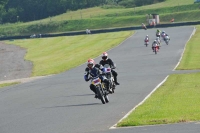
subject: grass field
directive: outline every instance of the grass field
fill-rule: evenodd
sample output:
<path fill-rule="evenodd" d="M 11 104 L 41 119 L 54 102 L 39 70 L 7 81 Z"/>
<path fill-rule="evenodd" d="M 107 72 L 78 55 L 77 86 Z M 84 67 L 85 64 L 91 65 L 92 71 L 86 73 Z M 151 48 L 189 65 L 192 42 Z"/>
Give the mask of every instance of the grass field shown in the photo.
<path fill-rule="evenodd" d="M 176 74 L 170 75 L 166 82 L 153 93 L 149 99 L 148 99 L 125 119 L 116 126 L 130 126 L 149 125 L 160 124 L 177 123 L 181 122 L 200 121 L 200 102 L 199 104 L 200 99 L 199 94 L 200 96 L 200 73 L 195 73 L 193 74 Z M 177 69 L 200 69 L 200 62 L 199 47 L 198 43 L 200 40 L 199 35 L 200 37 L 200 26 L 197 26 L 197 30 L 195 35 L 192 38 L 187 45 L 182 59 L 180 64 Z"/>
<path fill-rule="evenodd" d="M 188 21 L 195 21 L 199 20 L 200 12 L 199 8 L 200 4 L 193 4 L 193 0 L 178 0 L 176 1 L 172 0 L 168 0 L 165 2 L 140 7 L 132 8 L 125 8 L 109 9 L 105 9 L 100 7 L 96 7 L 92 8 L 68 12 L 57 16 L 51 17 L 41 20 L 34 21 L 25 23 L 7 24 L 0 25 L 0 36 L 26 35 L 36 34 L 43 33 L 41 34 L 48 33 L 64 32 L 73 31 L 77 31 L 84 30 L 88 28 L 91 29 L 112 28 L 117 27 L 132 26 L 141 25 L 141 23 L 146 23 L 146 14 L 152 13 L 156 13 L 160 14 L 161 23 L 170 23 L 170 21 L 173 17 L 175 20 L 175 22 Z"/>
<path fill-rule="evenodd" d="M 153 94 L 145 103 L 140 106 L 128 116 L 128 117 L 118 124 L 118 126 L 129 126 L 150 125 L 161 124 L 174 123 L 185 122 L 196 121 L 200 120 L 200 96 L 199 98 L 200 90 L 200 84 L 199 86 L 200 80 L 200 73 L 197 73 L 193 74 L 179 74 L 171 75 L 163 85 L 157 90 Z"/>
<path fill-rule="evenodd" d="M 10 44 L 14 44 L 27 49 L 27 53 L 25 59 L 30 61 L 33 62 L 34 67 L 33 70 L 32 76 L 40 76 L 52 74 L 56 74 L 70 69 L 79 65 L 82 64 L 87 61 L 87 59 L 96 57 L 100 55 L 103 51 L 107 51 L 109 49 L 118 45 L 124 40 L 133 34 L 133 31 L 129 31 L 127 32 L 121 32 L 107 33 L 101 34 L 73 36 L 61 37 L 47 38 L 22 40 L 8 41 L 5 43 Z"/>

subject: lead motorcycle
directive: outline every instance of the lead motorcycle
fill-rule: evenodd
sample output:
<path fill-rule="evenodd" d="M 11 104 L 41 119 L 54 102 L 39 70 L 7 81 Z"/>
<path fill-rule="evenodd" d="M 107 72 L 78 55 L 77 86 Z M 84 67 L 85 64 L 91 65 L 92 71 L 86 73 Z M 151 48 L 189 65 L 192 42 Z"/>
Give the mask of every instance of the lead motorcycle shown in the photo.
<path fill-rule="evenodd" d="M 153 53 L 154 51 L 156 55 L 157 53 L 159 48 L 158 44 L 153 44 L 152 49 L 153 49 Z"/>
<path fill-rule="evenodd" d="M 100 99 L 103 104 L 110 102 L 109 101 L 109 99 L 107 91 L 104 83 L 100 81 L 102 80 L 99 78 L 99 76 L 95 77 L 91 77 L 91 82 L 95 87 L 98 97 L 98 99 Z"/>
<path fill-rule="evenodd" d="M 112 69 L 114 69 L 116 65 L 111 69 L 109 64 L 105 64 L 104 67 L 104 72 L 106 77 L 109 81 L 110 85 L 108 88 L 108 89 L 110 93 L 114 93 L 116 85 L 115 86 L 114 78 L 112 74 Z"/>

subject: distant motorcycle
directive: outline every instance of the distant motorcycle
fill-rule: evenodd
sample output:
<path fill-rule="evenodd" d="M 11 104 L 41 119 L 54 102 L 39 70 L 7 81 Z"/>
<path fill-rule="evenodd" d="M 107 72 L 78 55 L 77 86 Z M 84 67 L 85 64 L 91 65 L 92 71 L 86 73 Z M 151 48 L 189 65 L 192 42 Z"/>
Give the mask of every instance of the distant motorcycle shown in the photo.
<path fill-rule="evenodd" d="M 157 53 L 159 48 L 158 44 L 154 44 L 152 47 L 154 53 L 155 52 L 156 55 Z"/>
<path fill-rule="evenodd" d="M 112 93 L 114 93 L 115 88 L 116 86 L 114 80 L 114 78 L 112 74 L 112 69 L 111 69 L 109 64 L 105 64 L 104 67 L 104 72 L 106 77 L 109 81 L 110 85 L 108 88 L 108 91 Z"/>
<path fill-rule="evenodd" d="M 170 38 L 169 36 L 165 36 L 164 39 L 165 42 L 168 46 Z"/>
<path fill-rule="evenodd" d="M 146 25 L 142 23 L 142 28 L 146 30 L 147 30 L 147 29 Z"/>
<path fill-rule="evenodd" d="M 108 103 L 109 102 L 109 98 L 105 87 L 104 83 L 101 83 L 101 79 L 97 76 L 98 77 L 92 77 L 91 79 L 92 83 L 95 87 L 98 97 L 98 99 L 100 99 L 103 104 Z"/>
<path fill-rule="evenodd" d="M 149 40 L 147 39 L 144 40 L 146 47 L 147 47 L 149 43 Z"/>

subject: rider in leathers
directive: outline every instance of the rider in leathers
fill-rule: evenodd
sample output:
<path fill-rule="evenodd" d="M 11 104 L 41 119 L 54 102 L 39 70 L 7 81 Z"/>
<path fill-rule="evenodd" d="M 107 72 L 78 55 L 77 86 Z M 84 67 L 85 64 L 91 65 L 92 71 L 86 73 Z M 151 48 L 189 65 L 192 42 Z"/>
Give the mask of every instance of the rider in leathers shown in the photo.
<path fill-rule="evenodd" d="M 109 82 L 106 78 L 106 77 L 101 74 L 103 74 L 102 70 L 103 72 L 103 66 L 99 65 L 100 64 L 95 64 L 95 63 L 93 59 L 89 59 L 87 62 L 87 69 L 86 67 L 84 77 L 85 81 L 89 81 L 90 79 L 90 77 L 95 77 L 99 76 L 99 77 L 101 80 L 102 81 L 107 84 L 105 85 L 108 86 L 109 86 Z M 97 93 L 95 87 L 93 84 L 90 84 L 90 88 L 95 94 L 95 98 L 99 97 L 97 95 Z"/>
<path fill-rule="evenodd" d="M 116 85 L 120 85 L 119 84 L 117 81 L 117 74 L 118 76 L 117 72 L 116 72 L 111 68 L 115 68 L 113 61 L 109 58 L 107 57 L 108 55 L 105 51 L 102 55 L 102 60 L 98 63 L 103 66 L 106 64 L 109 64 L 111 69 L 112 69 L 112 74 L 114 78 L 114 80 Z"/>

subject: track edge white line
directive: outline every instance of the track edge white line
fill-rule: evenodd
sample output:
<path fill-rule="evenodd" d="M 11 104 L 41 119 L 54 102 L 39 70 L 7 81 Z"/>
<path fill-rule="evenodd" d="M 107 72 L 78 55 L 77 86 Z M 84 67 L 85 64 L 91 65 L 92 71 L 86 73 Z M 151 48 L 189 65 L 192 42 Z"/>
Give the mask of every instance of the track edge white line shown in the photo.
<path fill-rule="evenodd" d="M 175 71 L 175 70 L 179 65 L 181 61 L 185 51 L 186 47 L 188 43 L 192 37 L 196 32 L 196 27 L 194 27 L 193 31 L 189 38 L 184 47 L 184 49 L 178 62 L 174 69 L 171 71 Z"/>
<path fill-rule="evenodd" d="M 169 74 L 165 79 L 154 88 L 152 92 L 151 90 L 151 93 L 150 93 L 138 104 L 131 110 L 121 119 L 115 124 L 111 127 L 108 129 L 116 129 L 117 127 L 116 128 L 118 122 L 119 123 L 120 122 L 129 116 L 134 110 L 145 102 L 158 88 L 166 81 L 169 76 Z"/>

